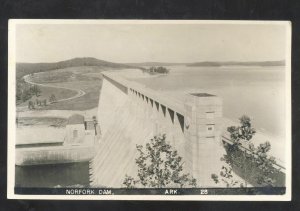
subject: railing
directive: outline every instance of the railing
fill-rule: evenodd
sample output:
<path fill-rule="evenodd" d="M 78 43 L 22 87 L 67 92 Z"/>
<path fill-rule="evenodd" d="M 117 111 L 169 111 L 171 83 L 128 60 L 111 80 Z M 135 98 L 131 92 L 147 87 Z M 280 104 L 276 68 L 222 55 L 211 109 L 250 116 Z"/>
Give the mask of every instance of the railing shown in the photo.
<path fill-rule="evenodd" d="M 273 167 L 277 169 L 279 169 L 283 172 L 285 172 L 285 166 L 284 168 L 283 164 L 279 163 L 281 161 L 275 160 L 276 162 L 277 163 L 273 164 Z M 232 145 L 234 142 L 224 134 L 221 137 L 223 142 L 227 142 L 225 143 Z M 248 145 L 240 145 L 238 146 L 240 150 L 245 151 L 247 151 L 245 152 L 251 154 L 252 152 L 248 147 Z"/>
<path fill-rule="evenodd" d="M 109 73 L 102 73 L 104 77 L 105 78 L 111 82 L 113 82 L 120 89 L 124 92 L 126 89 L 126 93 L 131 92 L 136 94 L 144 98 L 145 99 L 146 98 L 158 103 L 172 110 L 177 113 L 181 114 L 183 117 L 184 111 L 184 102 L 180 103 L 179 103 L 171 98 L 168 98 L 168 96 L 162 96 L 162 94 L 154 90 L 146 88 L 146 87 L 134 82 L 132 82 Z"/>

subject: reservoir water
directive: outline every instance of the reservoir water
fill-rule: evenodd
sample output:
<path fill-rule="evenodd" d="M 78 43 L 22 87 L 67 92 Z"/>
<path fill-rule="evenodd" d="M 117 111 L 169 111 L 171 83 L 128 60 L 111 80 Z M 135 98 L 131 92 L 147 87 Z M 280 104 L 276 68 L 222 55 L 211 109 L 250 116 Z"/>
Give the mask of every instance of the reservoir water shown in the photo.
<path fill-rule="evenodd" d="M 123 74 L 128 78 L 144 84 L 148 87 L 156 90 L 167 91 L 171 91 L 191 93 L 199 90 L 210 93 L 215 94 L 223 99 L 223 116 L 233 119 L 237 119 L 244 114 L 251 117 L 254 127 L 265 133 L 281 138 L 285 138 L 285 67 L 280 66 L 270 67 L 243 67 L 239 66 L 227 67 L 198 67 L 176 66 L 169 66 L 170 73 L 167 75 L 151 76 L 138 70 L 134 71 L 132 70 L 124 71 Z"/>
<path fill-rule="evenodd" d="M 48 165 L 26 166 L 16 166 L 15 173 L 15 187 L 46 187 L 50 188 L 57 187 L 79 187 L 83 186 L 87 187 L 89 184 L 89 162 L 81 162 L 79 163 L 60 164 L 52 165 Z"/>

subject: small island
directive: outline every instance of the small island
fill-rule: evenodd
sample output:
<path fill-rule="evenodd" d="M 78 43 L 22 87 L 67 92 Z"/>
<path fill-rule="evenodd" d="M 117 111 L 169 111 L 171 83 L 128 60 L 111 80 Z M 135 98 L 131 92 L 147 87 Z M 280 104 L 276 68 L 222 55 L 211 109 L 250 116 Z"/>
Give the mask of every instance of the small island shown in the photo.
<path fill-rule="evenodd" d="M 169 73 L 169 69 L 166 68 L 162 66 L 158 66 L 158 67 L 151 66 L 150 68 L 142 68 L 142 71 L 145 72 L 146 72 L 150 74 L 167 74 Z"/>

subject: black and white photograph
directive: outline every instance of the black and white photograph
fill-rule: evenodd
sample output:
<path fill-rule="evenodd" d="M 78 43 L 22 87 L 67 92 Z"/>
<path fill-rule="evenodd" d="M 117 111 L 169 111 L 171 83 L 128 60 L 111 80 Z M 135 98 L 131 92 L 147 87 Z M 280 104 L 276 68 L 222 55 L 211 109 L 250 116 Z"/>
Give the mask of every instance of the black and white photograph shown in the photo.
<path fill-rule="evenodd" d="M 104 200 L 113 199 L 134 200 L 261 200 L 284 201 L 291 200 L 291 23 L 287 21 L 224 21 L 176 20 L 38 20 L 14 19 L 9 21 L 8 106 L 8 199 L 81 199 Z"/>

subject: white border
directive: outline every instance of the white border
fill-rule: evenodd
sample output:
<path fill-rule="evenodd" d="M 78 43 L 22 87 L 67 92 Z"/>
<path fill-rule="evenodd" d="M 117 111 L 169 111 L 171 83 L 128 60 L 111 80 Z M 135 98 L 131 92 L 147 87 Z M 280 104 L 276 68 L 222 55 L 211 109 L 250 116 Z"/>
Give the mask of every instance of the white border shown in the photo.
<path fill-rule="evenodd" d="M 291 115 L 291 21 L 233 21 L 197 20 L 76 20 L 40 19 L 12 19 L 9 20 L 8 37 L 8 123 L 8 127 L 7 175 L 7 198 L 12 199 L 36 199 L 59 200 L 174 200 L 197 201 L 203 200 L 212 201 L 290 201 L 291 199 Z M 286 67 L 285 71 L 286 87 L 285 99 L 286 105 L 286 145 L 285 149 L 286 161 L 286 195 L 201 195 L 176 195 L 172 196 L 168 195 L 20 195 L 14 194 L 15 168 L 15 134 L 16 129 L 15 120 L 16 115 L 15 92 L 15 85 L 16 51 L 15 40 L 17 24 L 275 24 L 284 25 L 286 28 Z"/>

